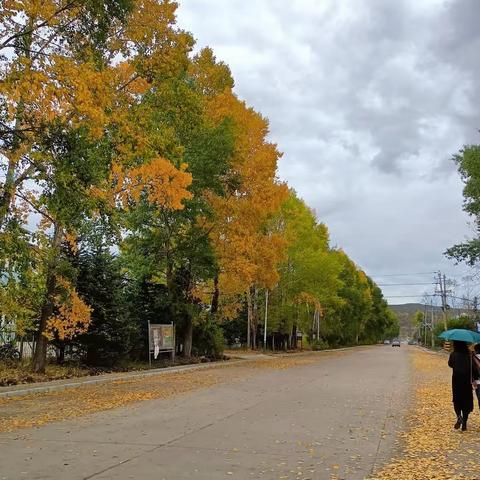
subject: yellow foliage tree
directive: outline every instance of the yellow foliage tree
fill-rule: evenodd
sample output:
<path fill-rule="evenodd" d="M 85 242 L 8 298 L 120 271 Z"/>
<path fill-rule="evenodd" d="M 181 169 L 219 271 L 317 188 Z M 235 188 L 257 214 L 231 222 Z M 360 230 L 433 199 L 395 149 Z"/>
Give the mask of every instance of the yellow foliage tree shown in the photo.
<path fill-rule="evenodd" d="M 225 65 L 216 62 L 210 50 L 205 50 L 196 59 L 192 70 L 201 83 L 207 95 L 205 110 L 212 124 L 217 125 L 229 118 L 233 123 L 235 146 L 229 174 L 225 181 L 225 195 L 217 195 L 209 192 L 208 197 L 216 218 L 209 226 L 211 239 L 217 258 L 220 270 L 217 287 L 228 305 L 237 294 L 246 294 L 248 306 L 248 341 L 250 345 L 250 332 L 251 326 L 255 340 L 256 319 L 255 314 L 258 288 L 272 288 L 279 279 L 277 267 L 284 255 L 285 243 L 280 233 L 275 231 L 270 221 L 288 194 L 287 187 L 276 179 L 277 162 L 281 155 L 275 145 L 267 141 L 268 121 L 238 99 L 232 91 L 233 82 L 229 81 Z"/>
<path fill-rule="evenodd" d="M 90 321 L 92 309 L 80 298 L 75 290 L 69 282 L 64 277 L 57 277 L 57 288 L 61 290 L 56 296 L 55 301 L 56 312 L 48 319 L 44 335 L 50 340 L 57 338 L 62 341 L 70 339 L 77 335 L 87 331 Z"/>
<path fill-rule="evenodd" d="M 192 198 L 192 194 L 187 190 L 192 181 L 192 175 L 185 171 L 188 165 L 182 164 L 179 169 L 175 168 L 173 164 L 164 158 L 156 158 L 150 162 L 135 167 L 124 173 L 120 165 L 114 165 L 112 169 L 112 174 L 114 185 L 114 193 L 116 198 L 124 208 L 127 208 L 131 202 L 138 203 L 144 194 L 149 203 L 158 207 L 173 210 L 178 210 L 183 209 L 183 201 Z"/>
<path fill-rule="evenodd" d="M 75 224 L 74 209 L 65 209 L 65 195 L 45 205 L 45 195 L 22 191 L 22 186 L 28 180 L 49 183 L 49 198 L 55 195 L 58 178 L 67 185 L 66 178 L 76 179 L 76 172 L 67 173 L 55 145 L 55 135 L 71 132 L 85 132 L 84 141 L 95 142 L 110 141 L 112 154 L 112 174 L 121 172 L 123 184 L 114 185 L 113 197 L 119 202 L 139 200 L 142 195 L 159 207 L 170 209 L 182 209 L 182 200 L 190 197 L 187 187 L 192 183 L 185 165 L 176 166 L 159 156 L 158 138 L 152 141 L 150 130 L 147 134 L 142 127 L 136 108 L 160 80 L 172 77 L 187 69 L 189 51 L 194 43 L 191 35 L 175 27 L 176 3 L 168 0 L 134 0 L 130 2 L 112 2 L 99 8 L 98 4 L 81 0 L 6 0 L 0 4 L 0 16 L 2 68 L 0 75 L 0 159 L 6 162 L 6 179 L 0 186 L 0 235 L 9 215 L 19 216 L 16 198 L 20 199 L 32 209 L 44 216 L 53 227 L 46 270 L 46 292 L 37 339 L 38 343 L 34 360 L 34 371 L 43 371 L 45 366 L 47 323 L 52 322 L 58 251 L 67 231 L 72 230 L 71 222 Z M 74 198 L 74 203 L 79 205 L 78 218 L 87 213 L 82 208 L 95 209 L 95 200 L 111 197 L 111 179 L 106 175 L 101 179 L 102 166 L 96 164 L 92 185 L 81 185 L 74 194 L 85 197 L 85 201 Z M 64 319 L 68 329 L 67 314 L 73 306 L 80 307 L 71 294 L 62 315 L 55 317 L 56 331 L 61 332 L 58 321 Z M 63 169 L 59 177 L 55 177 L 58 165 Z"/>

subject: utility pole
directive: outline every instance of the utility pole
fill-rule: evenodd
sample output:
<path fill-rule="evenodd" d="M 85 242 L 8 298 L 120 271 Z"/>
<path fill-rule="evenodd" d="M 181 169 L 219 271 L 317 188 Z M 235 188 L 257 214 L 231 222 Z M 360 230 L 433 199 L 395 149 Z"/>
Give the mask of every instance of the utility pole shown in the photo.
<path fill-rule="evenodd" d="M 266 289 L 265 307 L 265 311 L 264 330 L 264 349 L 266 349 L 267 335 L 267 327 L 268 311 L 268 307 L 269 291 L 270 290 Z"/>
<path fill-rule="evenodd" d="M 427 342 L 427 305 L 425 300 L 424 311 L 423 325 L 424 327 L 424 345 L 426 348 Z"/>
<path fill-rule="evenodd" d="M 439 271 L 438 274 L 438 282 L 440 290 L 440 294 L 442 302 L 442 306 L 444 322 L 444 328 L 445 332 L 448 328 L 447 323 L 447 310 L 448 306 L 447 301 L 446 278 L 446 274 L 443 274 L 443 278 L 442 279 L 442 275 Z"/>
<path fill-rule="evenodd" d="M 430 300 L 431 304 L 431 345 L 433 349 L 435 344 L 434 341 L 434 316 L 433 303 L 433 299 Z"/>
<path fill-rule="evenodd" d="M 473 312 L 475 325 L 477 332 L 479 332 L 480 333 L 478 318 L 478 298 L 479 297 L 475 296 L 473 302 Z"/>
<path fill-rule="evenodd" d="M 251 344 L 251 314 L 252 310 L 251 299 L 250 286 L 247 292 L 247 349 L 250 350 Z"/>
<path fill-rule="evenodd" d="M 315 339 L 318 341 L 320 337 L 319 338 L 320 324 L 320 307 L 316 305 L 315 307 L 314 316 L 314 326 L 316 330 L 315 336 L 316 335 Z"/>
<path fill-rule="evenodd" d="M 444 302 L 444 306 L 445 304 L 444 313 L 444 327 L 446 331 L 448 328 L 447 322 L 448 320 L 448 316 L 447 311 L 448 307 L 447 300 L 446 278 L 446 276 L 447 275 L 443 274 L 443 282 Z"/>

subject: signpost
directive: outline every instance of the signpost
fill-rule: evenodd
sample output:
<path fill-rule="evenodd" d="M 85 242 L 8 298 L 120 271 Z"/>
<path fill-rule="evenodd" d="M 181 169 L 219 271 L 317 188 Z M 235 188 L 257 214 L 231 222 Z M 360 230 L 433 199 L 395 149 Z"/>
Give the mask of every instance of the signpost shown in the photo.
<path fill-rule="evenodd" d="M 161 352 L 171 352 L 172 362 L 175 358 L 175 331 L 173 322 L 170 324 L 153 324 L 148 321 L 149 351 L 149 364 L 152 365 L 152 353 L 155 360 Z"/>

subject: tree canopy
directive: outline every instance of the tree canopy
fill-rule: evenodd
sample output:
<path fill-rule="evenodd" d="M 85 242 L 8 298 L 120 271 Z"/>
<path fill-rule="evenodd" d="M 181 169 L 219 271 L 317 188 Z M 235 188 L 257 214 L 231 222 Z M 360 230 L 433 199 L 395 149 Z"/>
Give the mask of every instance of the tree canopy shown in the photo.
<path fill-rule="evenodd" d="M 345 253 L 330 246 L 328 228 L 286 184 L 277 178 L 277 166 L 282 154 L 270 138 L 268 120 L 236 96 L 230 70 L 208 47 L 193 55 L 194 39 L 175 24 L 176 4 L 169 0 L 110 0 L 103 2 L 87 0 L 5 0 L 0 6 L 0 312 L 16 324 L 19 336 L 35 335 L 34 371 L 43 371 L 49 343 L 64 353 L 65 346 L 74 346 L 89 363 L 112 362 L 124 355 L 139 359 L 146 354 L 147 321 L 175 323 L 181 354 L 221 354 L 224 336 L 240 337 L 250 346 L 257 347 L 263 332 L 261 317 L 269 307 L 268 341 L 295 348 L 299 331 L 314 345 L 375 342 L 396 326 L 379 288 Z M 472 199 L 468 208 L 475 214 L 475 203 Z M 470 198 L 476 191 L 472 183 Z"/>
<path fill-rule="evenodd" d="M 477 236 L 463 243 L 453 246 L 446 251 L 447 256 L 459 262 L 464 262 L 471 266 L 477 265 L 480 260 L 480 239 L 478 235 L 480 231 L 480 145 L 470 145 L 464 147 L 458 154 L 454 155 L 453 159 L 456 164 L 461 177 L 464 183 L 464 187 L 463 191 L 464 201 L 463 208 L 465 212 L 473 218 L 473 222 L 477 232 Z"/>

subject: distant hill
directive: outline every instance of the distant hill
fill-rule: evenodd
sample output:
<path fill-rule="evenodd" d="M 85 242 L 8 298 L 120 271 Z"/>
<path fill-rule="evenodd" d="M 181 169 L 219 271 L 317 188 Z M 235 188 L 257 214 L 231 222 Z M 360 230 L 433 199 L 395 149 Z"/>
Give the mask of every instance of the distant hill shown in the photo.
<path fill-rule="evenodd" d="M 400 336 L 403 338 L 410 338 L 414 335 L 413 319 L 416 312 L 419 311 L 424 312 L 425 306 L 419 303 L 406 303 L 408 304 L 393 305 L 389 305 L 390 309 L 397 315 L 400 325 Z M 440 321 L 442 313 L 441 307 L 434 306 L 433 309 L 434 321 Z M 429 306 L 426 314 L 431 315 L 431 310 Z"/>
<path fill-rule="evenodd" d="M 400 336 L 403 338 L 411 337 L 414 333 L 413 320 L 415 313 L 418 311 L 425 312 L 425 305 L 418 303 L 406 303 L 408 304 L 389 305 L 390 309 L 397 315 L 400 325 Z M 443 321 L 443 313 L 441 307 L 435 306 L 431 307 L 427 305 L 427 314 L 428 316 L 432 315 L 432 309 L 435 324 L 438 322 Z M 455 312 L 459 314 L 467 313 L 466 310 L 459 309 Z"/>

